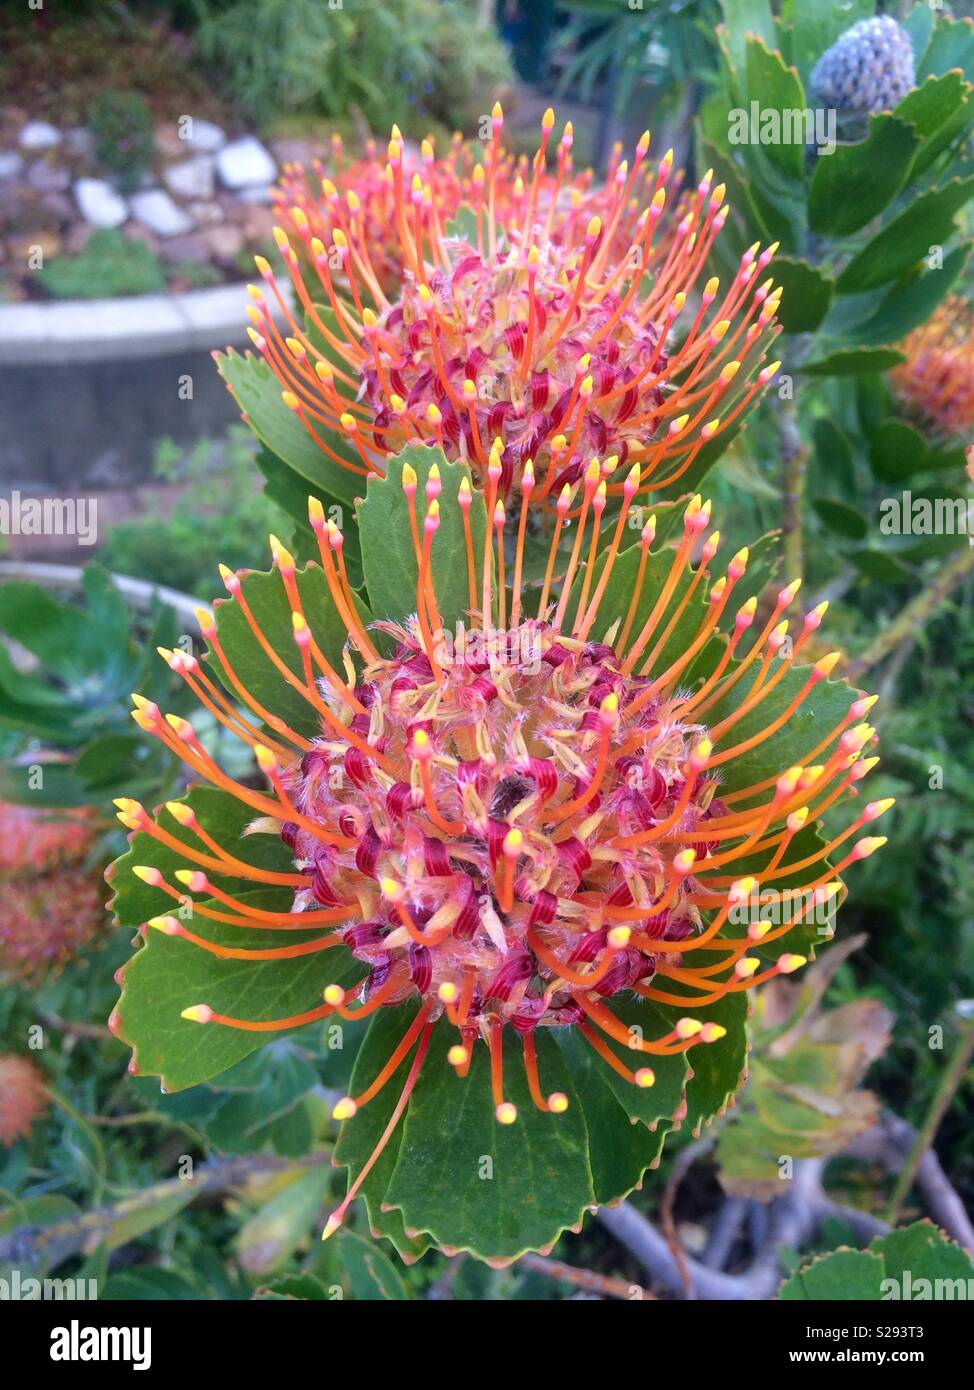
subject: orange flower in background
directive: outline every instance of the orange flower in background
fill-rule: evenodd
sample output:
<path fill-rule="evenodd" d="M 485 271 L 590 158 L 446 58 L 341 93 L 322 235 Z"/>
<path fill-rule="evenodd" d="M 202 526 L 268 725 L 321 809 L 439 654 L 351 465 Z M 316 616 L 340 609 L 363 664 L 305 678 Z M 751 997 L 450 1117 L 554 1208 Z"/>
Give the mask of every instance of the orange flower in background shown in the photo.
<path fill-rule="evenodd" d="M 13 1054 L 1 1054 L 0 1059 L 0 1145 L 9 1148 L 20 1138 L 29 1138 L 35 1124 L 48 1108 L 48 1099 L 43 1075 L 39 1068 L 27 1058 Z"/>
<path fill-rule="evenodd" d="M 533 501 L 551 510 L 563 484 L 578 482 L 593 453 L 606 462 L 609 495 L 621 496 L 627 470 L 639 463 L 641 492 L 666 487 L 684 475 L 708 442 L 730 427 L 773 376 L 779 364 L 761 365 L 778 330 L 774 317 L 781 293 L 762 275 L 776 248 L 749 247 L 729 284 L 701 277 L 727 215 L 723 186 L 712 187 L 712 172 L 680 197 L 670 151 L 657 164 L 648 161 L 649 132 L 638 143 L 631 164 L 620 160 L 600 188 L 571 174 L 569 127 L 558 144 L 554 171 L 547 164 L 554 115 L 547 111 L 535 159 L 518 161 L 502 150 L 503 115 L 497 106 L 482 163 L 456 141 L 445 160 L 437 161 L 428 142 L 412 172 L 396 129 L 381 169 L 375 156 L 324 184 L 324 201 L 309 200 L 304 176 L 289 172 L 278 202 L 283 225 L 274 233 L 297 299 L 293 312 L 268 261 L 257 259 L 267 290 L 251 286 L 251 341 L 280 381 L 284 400 L 329 460 L 364 477 L 384 474 L 387 459 L 413 440 L 441 445 L 449 461 L 467 461 L 483 487 L 493 440 L 502 440 L 499 494 L 516 492 L 529 459 L 536 482 Z"/>
<path fill-rule="evenodd" d="M 969 433 L 974 424 L 974 304 L 958 296 L 949 296 L 926 323 L 917 329 L 902 344 L 907 359 L 892 370 L 891 377 L 899 397 L 911 412 L 935 427 L 943 435 L 950 438 Z"/>
<path fill-rule="evenodd" d="M 94 844 L 95 832 L 86 813 L 53 813 L 0 803 L 0 974 L 26 983 L 38 983 L 49 977 L 93 941 L 105 923 L 102 889 L 97 877 L 84 862 Z"/>

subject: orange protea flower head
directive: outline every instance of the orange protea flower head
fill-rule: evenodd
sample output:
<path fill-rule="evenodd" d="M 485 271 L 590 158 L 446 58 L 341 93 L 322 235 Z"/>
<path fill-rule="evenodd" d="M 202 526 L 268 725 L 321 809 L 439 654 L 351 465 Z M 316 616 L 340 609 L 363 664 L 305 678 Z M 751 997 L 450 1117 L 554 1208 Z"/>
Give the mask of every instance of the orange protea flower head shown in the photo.
<path fill-rule="evenodd" d="M 484 486 L 493 440 L 501 439 L 501 496 L 517 491 L 526 460 L 534 464 L 536 504 L 555 498 L 563 482 L 576 482 L 593 452 L 613 460 L 609 492 L 620 494 L 626 469 L 639 462 L 641 491 L 665 487 L 683 475 L 707 444 L 736 420 L 778 367 L 762 365 L 775 334 L 779 292 L 763 273 L 776 248 L 749 247 L 728 285 L 704 277 L 704 267 L 729 210 L 710 172 L 681 198 L 669 151 L 656 165 L 648 160 L 648 132 L 598 191 L 570 178 L 570 136 L 560 139 L 555 170 L 546 165 L 554 113 L 545 113 L 539 150 L 527 170 L 502 151 L 502 113 L 495 107 L 492 137 L 483 164 L 455 144 L 444 167 L 428 151 L 410 174 L 401 137 L 394 129 L 381 179 L 370 161 L 367 195 L 328 184 L 321 209 L 296 202 L 275 236 L 305 322 L 288 308 L 269 261 L 256 262 L 270 294 L 251 286 L 251 341 L 280 381 L 284 400 L 331 463 L 365 476 L 384 474 L 388 458 L 414 440 L 440 445 L 449 461 L 469 461 L 479 486 Z M 399 243 L 380 277 L 372 261 L 376 219 Z M 389 262 L 398 263 L 399 274 L 391 285 Z M 287 320 L 282 332 L 272 309 Z"/>
<path fill-rule="evenodd" d="M 38 1067 L 27 1058 L 13 1054 L 1 1054 L 0 1059 L 0 1145 L 9 1148 L 20 1138 L 29 1138 L 34 1125 L 47 1108 L 48 1102 L 43 1075 Z"/>
<path fill-rule="evenodd" d="M 903 345 L 907 360 L 895 367 L 891 375 L 895 389 L 908 409 L 948 438 L 966 434 L 974 427 L 974 356 L 971 345 L 974 334 L 974 304 L 960 296 L 949 296 L 927 322 L 912 332 Z"/>
<path fill-rule="evenodd" d="M 337 666 L 321 647 L 320 621 L 288 551 L 272 541 L 278 596 L 290 616 L 289 651 L 276 650 L 248 595 L 249 577 L 224 571 L 226 587 L 252 640 L 313 711 L 320 731 L 310 739 L 276 716 L 249 687 L 221 634 L 221 618 L 201 617 L 215 660 L 241 701 L 271 732 L 236 714 L 194 657 L 166 651 L 167 662 L 253 748 L 267 787 L 258 792 L 219 769 L 189 723 L 137 698 L 134 718 L 195 771 L 249 807 L 251 836 L 281 836 L 292 864 L 283 872 L 248 863 L 241 845 L 220 844 L 187 803 L 171 803 L 163 825 L 133 801 L 119 801 L 122 823 L 179 856 L 168 869 L 139 861 L 132 868 L 161 906 L 147 926 L 223 960 L 296 962 L 321 954 L 351 967 L 300 1013 L 274 1019 L 231 1016 L 204 999 L 192 1002 L 182 1017 L 224 1029 L 275 1031 L 337 1015 L 352 1020 L 405 1004 L 413 1009 L 398 1046 L 365 1088 L 337 1103 L 336 1117 L 351 1122 L 413 1054 L 393 1121 L 410 1103 L 435 1026 L 456 1030 L 447 1060 L 464 1078 L 479 1042 L 488 1050 L 494 1116 L 501 1126 L 518 1120 L 505 1080 L 504 1036 L 519 1036 L 531 1102 L 543 1113 L 566 1110 L 567 1095 L 546 1089 L 535 1045 L 540 1031 L 574 1029 L 615 1077 L 647 1091 L 662 1060 L 720 1039 L 726 1031 L 707 1009 L 804 963 L 805 955 L 774 946 L 842 887 L 835 875 L 884 843 L 872 836 L 849 842 L 891 804 L 872 801 L 828 844 L 805 838 L 806 822 L 856 786 L 875 760 L 860 755 L 875 733 L 865 719 L 873 700 L 831 685 L 827 727 L 796 736 L 800 759 L 748 777 L 746 758 L 820 703 L 837 654 L 795 670 L 826 605 L 814 609 L 788 634 L 798 583 L 781 590 L 755 638 L 755 598 L 734 604 L 749 558 L 743 550 L 714 578 L 719 536 L 710 532 L 710 503 L 691 499 L 673 549 L 655 545 L 655 520 L 645 523 L 634 546 L 621 550 L 640 469 L 627 472 L 619 517 L 603 529 L 607 480 L 597 458 L 562 493 L 541 593 L 523 585 L 524 534 L 535 478 L 526 463 L 517 509 L 507 516 L 499 446 L 488 467 L 486 498 L 474 496 L 466 472 L 447 494 L 442 470 L 423 448 L 410 451 L 379 490 L 401 487 L 412 548 L 415 611 L 399 621 L 363 621 L 343 568 L 341 532 L 311 503 L 328 602 L 347 625 L 348 644 Z M 657 1036 L 634 1037 L 614 1008 L 632 997 L 688 1010 Z M 734 914 L 784 872 L 788 908 L 776 923 L 760 916 L 733 931 Z M 461 556 L 462 615 L 445 627 L 434 553 Z M 278 883 L 292 895 L 287 911 L 263 909 L 217 881 L 230 871 L 252 886 Z M 268 931 L 305 930 L 299 944 L 227 945 L 214 937 L 220 923 Z M 559 587 L 553 585 L 560 526 L 574 512 L 573 543 Z M 393 1130 L 391 1124 L 325 1231 L 335 1230 Z M 434 550 L 443 527 L 451 531 L 446 550 Z"/>
<path fill-rule="evenodd" d="M 87 815 L 56 814 L 0 803 L 0 893 L 3 905 L 0 915 L 0 974 L 28 983 L 48 978 L 91 941 L 104 921 L 100 884 L 83 863 L 94 842 L 94 832 Z"/>

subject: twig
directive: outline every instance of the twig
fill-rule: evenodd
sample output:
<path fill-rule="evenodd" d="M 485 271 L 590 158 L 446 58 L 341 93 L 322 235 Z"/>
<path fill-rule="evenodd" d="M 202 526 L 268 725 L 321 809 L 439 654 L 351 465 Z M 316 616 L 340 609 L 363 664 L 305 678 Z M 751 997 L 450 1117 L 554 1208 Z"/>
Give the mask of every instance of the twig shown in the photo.
<path fill-rule="evenodd" d="M 848 665 L 847 674 L 851 680 L 858 679 L 886 658 L 904 641 L 915 636 L 956 588 L 974 572 L 974 547 L 967 547 L 938 571 L 933 580 L 909 601 L 892 622 L 882 629 L 860 657 Z"/>
<path fill-rule="evenodd" d="M 687 1172 L 695 1161 L 713 1148 L 714 1139 L 709 1136 L 692 1142 L 680 1151 L 673 1163 L 660 1205 L 660 1222 L 663 1232 L 680 1273 L 687 1299 L 694 1299 L 696 1294 L 685 1254 L 677 1238 L 674 1217 L 674 1205 L 677 1192 Z"/>
<path fill-rule="evenodd" d="M 97 1024 L 65 1019 L 54 1013 L 42 1011 L 37 1015 L 42 1026 L 54 1032 L 58 1032 L 70 1037 L 102 1041 L 113 1041 L 113 1036 L 106 1026 Z"/>
<path fill-rule="evenodd" d="M 934 1150 L 928 1147 L 924 1152 L 917 1167 L 915 1181 L 930 1214 L 940 1227 L 959 1244 L 974 1256 L 974 1228 L 962 1202 L 943 1170 Z M 885 1114 L 877 1127 L 853 1141 L 845 1152 L 850 1156 L 866 1162 L 877 1163 L 891 1173 L 900 1171 L 916 1141 L 917 1132 L 909 1123 L 891 1114 Z"/>
<path fill-rule="evenodd" d="M 952 1056 L 933 1097 L 927 1115 L 896 1181 L 887 1212 L 889 1223 L 895 1224 L 905 1199 L 914 1181 L 924 1153 L 931 1149 L 937 1130 L 950 1103 L 964 1076 L 974 1050 L 974 1015 L 962 1027 Z"/>
<path fill-rule="evenodd" d="M 723 1269 L 726 1265 L 739 1234 L 746 1208 L 746 1203 L 742 1197 L 727 1197 L 722 1204 L 711 1227 L 707 1242 L 701 1257 L 701 1262 L 710 1269 Z"/>
<path fill-rule="evenodd" d="M 21 1225 L 0 1237 L 0 1266 L 7 1265 L 52 1268 L 74 1254 L 95 1249 L 118 1224 L 137 1213 L 182 1196 L 191 1188 L 193 1201 L 201 1195 L 222 1192 L 239 1186 L 251 1177 L 274 1172 L 300 1169 L 325 1162 L 325 1154 L 315 1154 L 297 1162 L 271 1154 L 259 1154 L 212 1161 L 199 1167 L 192 1177 L 172 1179 L 155 1184 L 113 1205 L 100 1207 L 71 1219 L 45 1226 Z"/>
<path fill-rule="evenodd" d="M 655 1299 L 655 1295 L 640 1285 L 590 1270 L 566 1264 L 560 1261 L 536 1254 L 527 1254 L 519 1261 L 520 1265 L 541 1275 L 605 1297 L 637 1301 L 647 1299 Z"/>

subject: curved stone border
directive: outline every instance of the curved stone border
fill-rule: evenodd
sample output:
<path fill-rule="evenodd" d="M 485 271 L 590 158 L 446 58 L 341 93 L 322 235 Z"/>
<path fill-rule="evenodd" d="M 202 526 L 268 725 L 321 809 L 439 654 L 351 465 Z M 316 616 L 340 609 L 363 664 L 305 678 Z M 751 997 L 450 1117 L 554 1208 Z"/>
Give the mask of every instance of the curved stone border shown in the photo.
<path fill-rule="evenodd" d="M 166 586 L 111 572 L 110 579 L 130 606 L 140 611 L 149 611 L 156 600 L 160 600 L 175 611 L 185 631 L 194 636 L 201 636 L 196 613 L 201 612 L 212 614 L 212 609 L 194 597 Z M 83 582 L 84 567 L 41 562 L 19 561 L 0 561 L 0 585 L 7 580 L 32 582 L 48 588 L 78 589 Z"/>
<path fill-rule="evenodd" d="M 145 359 L 190 350 L 205 350 L 245 344 L 248 321 L 244 310 L 249 301 L 244 283 L 181 293 L 7 305 L 0 306 L 0 365 L 17 366 Z"/>

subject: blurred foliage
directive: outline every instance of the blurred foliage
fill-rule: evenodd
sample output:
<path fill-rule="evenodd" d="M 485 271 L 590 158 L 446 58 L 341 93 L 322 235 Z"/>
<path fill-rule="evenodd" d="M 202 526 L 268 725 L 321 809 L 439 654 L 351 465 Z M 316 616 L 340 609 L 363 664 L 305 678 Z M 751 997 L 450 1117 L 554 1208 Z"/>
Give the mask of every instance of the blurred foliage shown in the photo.
<path fill-rule="evenodd" d="M 261 122 L 283 112 L 298 111 L 334 117 L 353 111 L 381 132 L 395 119 L 409 133 L 422 135 L 431 119 L 452 127 L 467 127 L 487 109 L 498 87 L 509 78 L 507 55 L 494 31 L 479 20 L 477 6 L 464 0 L 358 0 L 354 6 L 333 8 L 316 0 L 236 0 L 214 6 L 211 0 L 198 0 L 199 23 L 193 38 L 200 54 L 223 71 L 237 101 Z"/>
<path fill-rule="evenodd" d="M 121 192 L 130 193 L 136 190 L 149 169 L 154 153 L 151 111 L 145 97 L 140 92 L 108 89 L 100 92 L 88 114 L 88 125 L 94 138 L 95 155 L 101 164 L 115 179 Z"/>
<path fill-rule="evenodd" d="M 174 759 L 158 746 L 147 746 L 133 728 L 126 707 L 128 693 L 137 688 L 165 705 L 182 702 L 169 671 L 155 656 L 156 644 L 175 645 L 179 635 L 172 611 L 157 601 L 145 617 L 135 620 L 105 569 L 91 564 L 83 574 L 83 603 L 61 599 L 35 583 L 11 580 L 0 584 L 0 754 L 0 800 L 35 806 L 77 806 L 109 803 L 122 783 L 137 794 L 162 793 L 174 774 Z"/>
<path fill-rule="evenodd" d="M 244 567 L 262 568 L 266 563 L 268 534 L 280 525 L 282 519 L 276 506 L 259 490 L 255 477 L 253 436 L 244 426 L 232 425 L 221 442 L 202 440 L 187 453 L 172 441 L 160 441 L 154 465 L 155 476 L 162 482 L 179 487 L 178 500 L 168 515 L 147 515 L 132 521 L 117 522 L 107 528 L 100 559 L 113 571 L 163 584 L 209 601 L 220 586 L 216 567 L 218 560 L 234 569 Z M 212 535 L 219 528 L 219 545 L 203 543 L 203 534 Z"/>
<path fill-rule="evenodd" d="M 617 116 L 629 109 L 641 86 L 648 88 L 655 103 L 665 111 L 686 97 L 689 85 L 700 83 L 716 65 L 714 30 L 720 15 L 718 0 L 648 0 L 637 6 L 621 5 L 615 0 L 568 0 L 563 6 L 570 18 L 560 37 L 561 46 L 572 51 L 560 79 L 559 89 L 589 103 L 600 89 L 607 87 Z"/>
<path fill-rule="evenodd" d="M 142 242 L 128 238 L 118 229 L 99 229 L 94 231 L 83 250 L 75 255 L 60 255 L 51 260 L 38 275 L 37 280 L 49 294 L 58 299 L 85 299 L 157 293 L 166 287 L 166 272 L 159 258 Z"/>

